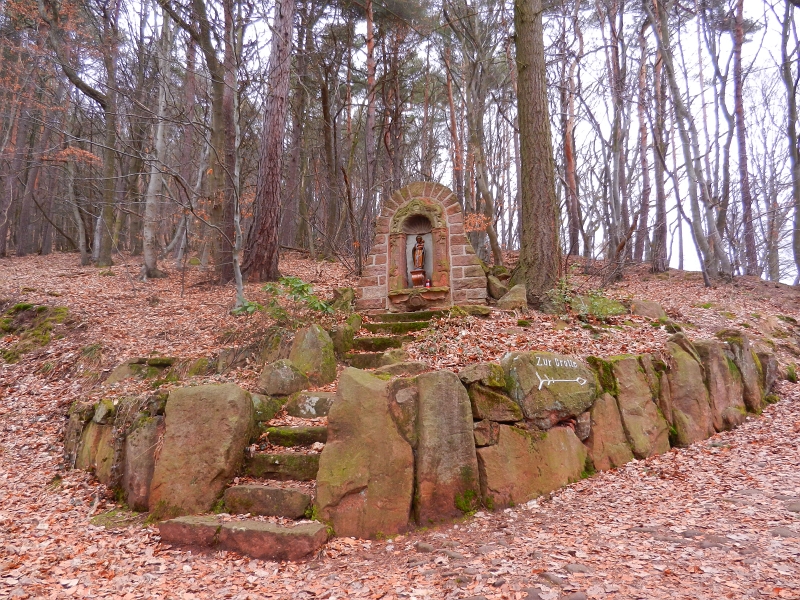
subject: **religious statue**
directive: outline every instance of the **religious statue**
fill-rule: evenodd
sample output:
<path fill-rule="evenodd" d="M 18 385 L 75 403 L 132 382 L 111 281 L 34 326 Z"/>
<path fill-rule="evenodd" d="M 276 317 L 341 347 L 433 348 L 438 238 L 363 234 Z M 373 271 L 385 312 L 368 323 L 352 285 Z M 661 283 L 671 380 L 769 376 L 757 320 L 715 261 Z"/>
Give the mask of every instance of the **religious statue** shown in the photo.
<path fill-rule="evenodd" d="M 412 252 L 413 263 L 414 265 L 414 269 L 424 269 L 424 264 L 425 248 L 423 236 L 419 235 L 416 238 L 416 244 Z"/>
<path fill-rule="evenodd" d="M 425 256 L 425 243 L 422 235 L 416 235 L 416 244 L 412 250 L 412 257 L 413 267 L 410 271 L 412 287 L 423 287 L 426 277 L 426 273 L 424 268 Z"/>

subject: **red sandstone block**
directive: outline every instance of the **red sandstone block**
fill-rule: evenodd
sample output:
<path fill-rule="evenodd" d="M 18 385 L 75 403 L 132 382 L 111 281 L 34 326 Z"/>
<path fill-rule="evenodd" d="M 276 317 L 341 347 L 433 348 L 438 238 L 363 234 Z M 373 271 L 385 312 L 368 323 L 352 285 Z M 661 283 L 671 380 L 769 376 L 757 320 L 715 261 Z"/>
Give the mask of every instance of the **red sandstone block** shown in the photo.
<path fill-rule="evenodd" d="M 375 256 L 375 264 L 378 265 L 385 265 L 387 262 L 387 255 L 382 253 Z"/>
<path fill-rule="evenodd" d="M 478 264 L 476 258 L 477 257 L 465 255 L 461 255 L 457 256 L 452 256 L 452 266 L 472 266 Z"/>
<path fill-rule="evenodd" d="M 464 277 L 485 277 L 485 273 L 480 265 L 473 265 L 464 267 L 463 271 Z"/>
<path fill-rule="evenodd" d="M 461 245 L 451 245 L 451 249 L 450 253 L 454 261 L 457 256 L 465 255 L 466 253 L 465 246 Z"/>
<path fill-rule="evenodd" d="M 463 223 L 454 223 L 450 225 L 449 230 L 450 234 L 463 234 L 465 233 Z"/>
<path fill-rule="evenodd" d="M 485 288 L 477 288 L 465 290 L 466 297 L 470 300 L 482 300 L 485 302 L 487 296 L 487 292 Z"/>
<path fill-rule="evenodd" d="M 465 245 L 470 244 L 465 234 L 452 234 L 450 237 L 450 243 L 453 245 Z"/>
<path fill-rule="evenodd" d="M 467 296 L 465 290 L 457 290 L 452 292 L 452 296 L 453 302 L 457 304 L 463 302 L 467 300 Z"/>
<path fill-rule="evenodd" d="M 450 206 L 446 209 L 446 214 L 449 216 L 462 212 L 460 207 L 457 203 Z"/>
<path fill-rule="evenodd" d="M 387 246 L 385 243 L 378 245 L 373 245 L 370 252 L 371 255 L 385 254 L 387 251 Z"/>
<path fill-rule="evenodd" d="M 451 277 L 456 278 L 462 278 L 464 275 L 463 271 L 463 267 L 453 267 L 451 270 Z"/>
<path fill-rule="evenodd" d="M 358 299 L 356 302 L 356 310 L 366 310 L 385 309 L 385 299 Z"/>
<path fill-rule="evenodd" d="M 486 284 L 486 279 L 483 277 L 470 277 L 460 279 L 452 278 L 452 285 L 453 289 L 458 290 L 472 289 L 485 288 Z"/>
<path fill-rule="evenodd" d="M 362 288 L 377 286 L 380 284 L 378 275 L 371 277 L 362 277 L 359 281 L 359 287 Z"/>
<path fill-rule="evenodd" d="M 372 299 L 381 298 L 386 295 L 386 288 L 383 286 L 374 286 L 370 287 L 366 287 L 362 288 L 362 297 L 365 299 Z"/>

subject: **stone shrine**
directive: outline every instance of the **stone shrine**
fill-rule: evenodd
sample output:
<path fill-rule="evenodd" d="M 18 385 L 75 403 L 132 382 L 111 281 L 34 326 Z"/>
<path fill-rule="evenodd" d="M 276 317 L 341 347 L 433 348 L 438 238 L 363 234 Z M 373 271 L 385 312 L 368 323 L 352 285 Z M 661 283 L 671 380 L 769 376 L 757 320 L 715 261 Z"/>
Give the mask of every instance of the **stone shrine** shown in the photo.
<path fill-rule="evenodd" d="M 486 277 L 480 262 L 465 233 L 462 210 L 454 192 L 440 184 L 419 181 L 397 191 L 383 203 L 380 215 L 377 220 L 374 241 L 357 288 L 356 309 L 361 312 L 406 312 L 447 308 L 455 305 L 486 304 Z"/>

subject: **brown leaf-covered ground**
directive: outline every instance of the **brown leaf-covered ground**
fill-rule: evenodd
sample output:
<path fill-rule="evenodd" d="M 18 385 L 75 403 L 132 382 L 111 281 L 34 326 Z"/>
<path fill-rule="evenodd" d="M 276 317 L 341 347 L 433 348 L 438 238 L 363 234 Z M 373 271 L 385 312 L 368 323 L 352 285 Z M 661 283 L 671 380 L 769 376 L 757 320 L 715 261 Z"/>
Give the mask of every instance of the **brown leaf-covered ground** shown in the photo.
<path fill-rule="evenodd" d="M 96 375 L 127 358 L 156 352 L 183 357 L 207 356 L 234 339 L 243 344 L 272 323 L 266 313 L 237 318 L 229 315 L 234 289 L 209 285 L 208 274 L 192 270 L 145 283 L 134 280 L 138 268 L 130 258 L 103 276 L 98 269 L 77 267 L 74 254 L 0 260 L 0 299 L 69 306 L 72 319 L 55 333 L 65 335 L 13 365 L 0 363 L 0 597 L 151 598 L 510 598 L 554 598 L 582 593 L 589 598 L 800 598 L 800 536 L 800 513 L 789 510 L 800 500 L 800 385 L 780 382 L 778 393 L 782 400 L 735 431 L 720 434 L 703 443 L 588 479 L 526 505 L 385 541 L 332 540 L 316 560 L 294 564 L 269 563 L 223 552 L 196 553 L 160 545 L 156 529 L 137 523 L 106 528 L 90 524 L 89 519 L 117 506 L 90 474 L 61 469 L 61 434 L 68 405 L 79 396 L 100 396 Z M 444 319 L 410 346 L 409 354 L 434 366 L 458 369 L 470 361 L 495 359 L 511 349 L 546 349 L 578 356 L 660 350 L 669 334 L 643 318 L 618 317 L 607 323 L 578 321 L 573 315 L 496 314 L 490 319 Z M 644 268 L 629 271 L 624 280 L 604 292 L 618 299 L 644 298 L 659 301 L 693 338 L 733 325 L 775 347 L 783 366 L 798 361 L 798 331 L 790 319 L 800 320 L 800 293 L 795 289 L 744 278 L 706 290 L 698 274 L 648 275 Z M 354 284 L 340 264 L 311 262 L 294 253 L 282 260 L 282 271 L 313 282 L 319 296 L 329 297 L 333 287 Z M 230 379 L 252 389 L 256 370 L 247 366 L 209 379 Z M 575 292 L 586 293 L 600 280 L 576 273 L 568 279 Z M 249 285 L 247 298 L 267 302 L 258 285 Z M 0 350 L 14 343 L 13 335 L 0 339 Z M 132 386 L 109 393 L 144 392 Z M 518 327 L 517 318 L 529 319 L 531 327 Z"/>

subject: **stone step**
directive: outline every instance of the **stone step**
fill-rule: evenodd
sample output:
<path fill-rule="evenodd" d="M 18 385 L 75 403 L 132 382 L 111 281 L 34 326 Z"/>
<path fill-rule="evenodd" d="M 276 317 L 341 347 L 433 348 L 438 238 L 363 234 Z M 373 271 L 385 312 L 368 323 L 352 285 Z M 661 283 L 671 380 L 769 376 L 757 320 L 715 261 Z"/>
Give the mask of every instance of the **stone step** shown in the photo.
<path fill-rule="evenodd" d="M 288 453 L 277 454 L 257 453 L 245 460 L 244 474 L 258 478 L 281 480 L 312 481 L 316 479 L 319 463 L 319 454 Z"/>
<path fill-rule="evenodd" d="M 296 393 L 291 396 L 285 407 L 287 414 L 294 417 L 303 418 L 317 418 L 327 416 L 330 408 L 335 398 L 335 392 L 302 391 Z"/>
<path fill-rule="evenodd" d="M 428 321 L 433 318 L 441 315 L 448 311 L 436 310 L 438 311 L 422 311 L 403 313 L 388 313 L 378 314 L 373 317 L 382 322 L 387 323 L 393 322 L 424 321 Z"/>
<path fill-rule="evenodd" d="M 263 428 L 263 431 L 268 435 L 268 439 L 271 444 L 287 447 L 304 446 L 308 446 L 318 442 L 323 443 L 327 442 L 327 427 L 323 426 L 275 426 Z"/>
<path fill-rule="evenodd" d="M 234 485 L 225 490 L 223 498 L 227 511 L 232 514 L 241 514 L 248 513 L 255 515 L 285 517 L 295 519 L 305 516 L 310 507 L 312 499 L 310 495 L 297 490 L 257 484 Z"/>
<path fill-rule="evenodd" d="M 382 352 L 365 352 L 359 353 L 347 352 L 344 357 L 346 362 L 352 367 L 360 369 L 373 369 L 383 365 L 384 353 Z"/>
<path fill-rule="evenodd" d="M 284 560 L 297 560 L 317 552 L 327 542 L 328 534 L 326 526 L 318 522 L 301 523 L 289 528 L 262 521 L 250 520 L 223 522 L 216 516 L 189 516 L 162 521 L 158 526 L 162 542 L 169 544 L 207 547 L 231 551 L 258 559 L 279 561 Z"/>
<path fill-rule="evenodd" d="M 375 337 L 358 337 L 353 340 L 353 349 L 357 351 L 381 352 L 391 348 L 401 348 L 403 343 L 414 339 L 410 336 L 377 336 Z"/>
<path fill-rule="evenodd" d="M 392 322 L 366 323 L 361 326 L 372 333 L 382 333 L 399 335 L 414 331 L 419 331 L 427 328 L 431 324 L 427 321 L 404 321 L 400 322 Z"/>

